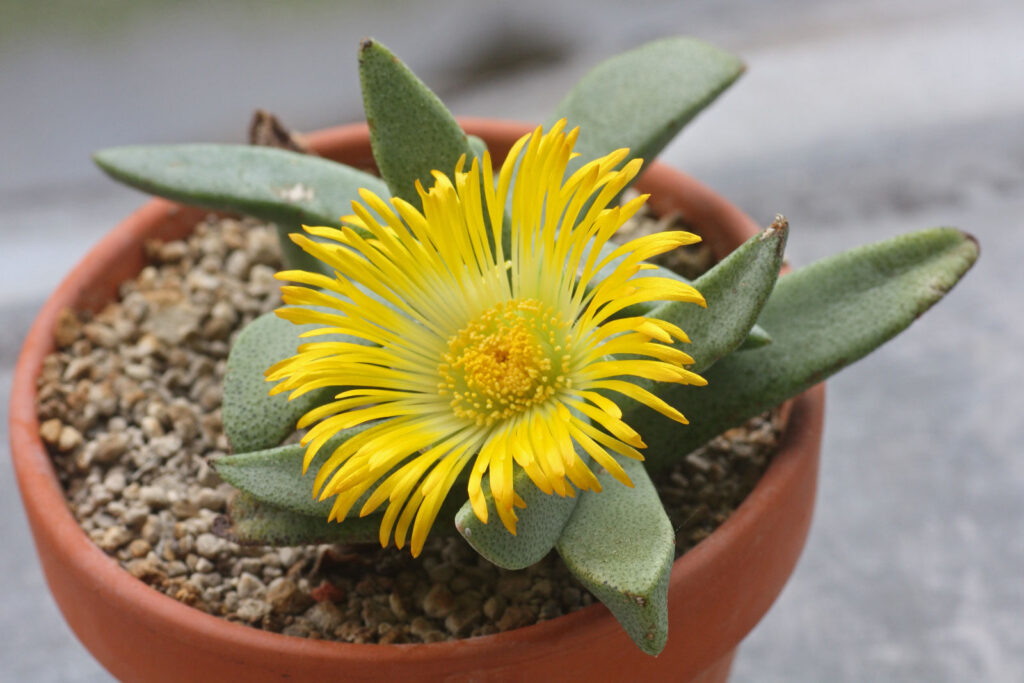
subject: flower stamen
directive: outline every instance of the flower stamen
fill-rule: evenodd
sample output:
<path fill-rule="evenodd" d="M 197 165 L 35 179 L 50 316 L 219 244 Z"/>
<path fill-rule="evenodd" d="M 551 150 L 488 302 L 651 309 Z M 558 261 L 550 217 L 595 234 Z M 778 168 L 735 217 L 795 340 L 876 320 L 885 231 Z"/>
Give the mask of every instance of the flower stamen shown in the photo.
<path fill-rule="evenodd" d="M 507 419 L 549 399 L 559 390 L 569 385 L 570 355 L 567 342 L 569 324 L 553 308 L 533 299 L 505 301 L 484 312 L 452 336 L 448 343 L 448 351 L 438 369 L 441 377 L 439 392 L 442 396 L 451 396 L 451 408 L 457 417 L 469 419 L 481 426 L 489 426 L 501 420 Z"/>

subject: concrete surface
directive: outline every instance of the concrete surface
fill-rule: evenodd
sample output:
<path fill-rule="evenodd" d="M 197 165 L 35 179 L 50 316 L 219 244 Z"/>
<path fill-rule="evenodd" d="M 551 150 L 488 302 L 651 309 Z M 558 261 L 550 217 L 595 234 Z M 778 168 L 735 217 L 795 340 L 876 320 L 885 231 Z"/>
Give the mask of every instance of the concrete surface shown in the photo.
<path fill-rule="evenodd" d="M 663 159 L 700 177 L 765 223 L 778 211 L 792 221 L 789 259 L 798 265 L 851 246 L 934 225 L 956 225 L 980 237 L 982 261 L 947 299 L 896 340 L 830 382 L 819 503 L 807 550 L 778 603 L 743 645 L 734 669 L 734 681 L 1024 681 L 1024 475 L 1022 409 L 1024 318 L 1021 314 L 1024 207 L 1024 7 L 1011 1 L 725 2 L 588 2 L 491 4 L 457 0 L 428 3 L 220 2 L 17 3 L 0 0 L 0 159 L 0 386 L 8 387 L 18 345 L 41 302 L 76 259 L 143 198 L 106 180 L 89 164 L 88 153 L 103 146 L 144 142 L 241 141 L 248 115 L 258 105 L 303 130 L 361 117 L 354 58 L 358 38 L 373 34 L 398 52 L 460 114 L 539 120 L 583 71 L 597 59 L 661 35 L 692 33 L 743 55 L 750 72 L 665 152 Z M 0 577 L 0 681 L 89 682 L 111 680 L 71 635 L 46 591 L 6 457 L 0 467 Z"/>

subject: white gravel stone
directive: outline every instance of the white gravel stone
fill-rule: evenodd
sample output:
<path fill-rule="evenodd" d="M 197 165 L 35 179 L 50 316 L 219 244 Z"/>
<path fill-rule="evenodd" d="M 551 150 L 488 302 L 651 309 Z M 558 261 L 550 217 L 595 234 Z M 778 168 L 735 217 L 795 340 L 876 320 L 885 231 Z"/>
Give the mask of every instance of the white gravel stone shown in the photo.
<path fill-rule="evenodd" d="M 225 540 L 213 535 L 209 533 L 203 533 L 196 538 L 195 548 L 197 553 L 208 558 L 215 558 L 226 549 L 227 543 Z"/>
<path fill-rule="evenodd" d="M 139 497 L 142 502 L 151 508 L 156 509 L 167 507 L 170 503 L 167 491 L 160 487 L 152 486 L 143 486 L 139 492 Z"/>
<path fill-rule="evenodd" d="M 270 613 L 271 608 L 269 604 L 261 600 L 253 598 L 249 598 L 240 600 L 236 613 L 239 618 L 248 622 L 254 622 L 259 620 Z"/>
<path fill-rule="evenodd" d="M 265 592 L 266 588 L 262 581 L 252 573 L 247 572 L 243 572 L 237 581 L 237 593 L 240 598 L 246 598 L 262 596 Z"/>

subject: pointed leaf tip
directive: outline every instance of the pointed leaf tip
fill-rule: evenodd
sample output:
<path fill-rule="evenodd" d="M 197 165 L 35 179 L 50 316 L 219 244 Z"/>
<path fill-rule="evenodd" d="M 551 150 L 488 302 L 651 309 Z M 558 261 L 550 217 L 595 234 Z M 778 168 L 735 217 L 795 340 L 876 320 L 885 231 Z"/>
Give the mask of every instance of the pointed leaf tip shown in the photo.
<path fill-rule="evenodd" d="M 366 117 L 370 128 L 371 146 L 376 163 L 393 196 L 400 197 L 418 208 L 422 204 L 416 189 L 417 180 L 427 188 L 433 184 L 432 171 L 439 170 L 450 176 L 462 154 L 472 159 L 473 151 L 465 133 L 438 97 L 401 61 L 381 43 L 367 40 L 360 47 L 359 71 Z"/>
<path fill-rule="evenodd" d="M 644 435 L 651 447 L 647 451 L 649 471 L 657 471 L 722 432 L 794 396 L 858 360 L 902 331 L 946 294 L 974 264 L 980 251 L 974 237 L 953 228 L 935 228 L 907 234 L 830 256 L 780 278 L 758 320 L 772 335 L 771 345 L 728 355 L 707 371 L 708 386 L 698 389 L 661 385 L 655 389 L 658 396 L 682 411 L 692 422 L 684 431 L 660 416 L 650 416 Z M 635 406 L 624 404 L 624 421 L 642 421 Z"/>
<path fill-rule="evenodd" d="M 642 462 L 624 459 L 621 464 L 635 485 L 631 488 L 621 485 L 607 471 L 598 475 L 604 490 L 600 493 L 584 491 L 557 544 L 558 551 L 573 575 L 606 605 L 637 645 L 647 654 L 656 655 L 664 648 L 668 633 L 668 584 L 675 553 L 675 535 L 656 490 Z"/>

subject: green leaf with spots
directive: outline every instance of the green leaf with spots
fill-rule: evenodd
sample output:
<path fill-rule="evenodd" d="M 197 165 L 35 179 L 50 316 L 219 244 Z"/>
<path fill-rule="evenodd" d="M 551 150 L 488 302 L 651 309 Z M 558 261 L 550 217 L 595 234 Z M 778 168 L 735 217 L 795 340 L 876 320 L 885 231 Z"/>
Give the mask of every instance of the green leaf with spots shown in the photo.
<path fill-rule="evenodd" d="M 113 178 L 137 189 L 176 201 L 209 209 L 246 214 L 276 224 L 285 261 L 290 267 L 323 270 L 320 262 L 305 254 L 286 237 L 289 233 L 301 231 L 301 225 L 339 225 L 339 217 L 351 214 L 351 202 L 358 198 L 357 190 L 365 187 L 383 197 L 388 197 L 387 187 L 380 179 L 361 171 L 326 159 L 274 148 L 242 145 L 188 144 L 160 146 L 130 146 L 105 149 L 93 155 L 97 165 Z"/>
<path fill-rule="evenodd" d="M 433 185 L 432 170 L 440 170 L 450 177 L 461 155 L 472 159 L 474 152 L 465 133 L 437 96 L 405 65 L 383 45 L 368 38 L 361 44 L 359 54 L 359 72 L 372 149 L 377 165 L 393 196 L 400 197 L 417 207 L 422 206 L 414 185 L 418 179 L 426 189 Z"/>
<path fill-rule="evenodd" d="M 580 125 L 580 135 L 574 150 L 582 155 L 571 163 L 570 170 L 620 148 L 629 148 L 631 157 L 652 160 L 681 129 L 739 77 L 745 67 L 738 58 L 711 45 L 694 39 L 678 37 L 658 40 L 608 59 L 586 74 L 558 105 L 549 123 L 565 117 L 570 127 Z"/>
<path fill-rule="evenodd" d="M 653 484 L 640 461 L 622 459 L 621 464 L 633 483 L 633 488 L 626 487 L 604 472 L 598 475 L 603 488 L 601 492 L 584 491 L 557 544 L 557 550 L 574 576 L 606 605 L 637 645 L 647 654 L 656 655 L 664 648 L 668 632 L 667 602 L 668 584 L 674 558 L 675 544 L 674 532 Z"/>
<path fill-rule="evenodd" d="M 780 216 L 771 226 L 748 240 L 710 270 L 695 281 L 694 285 L 708 301 L 706 309 L 690 303 L 665 302 L 645 315 L 673 323 L 685 331 L 691 340 L 691 344 L 683 344 L 679 347 L 695 359 L 689 369 L 699 373 L 740 346 L 748 336 L 761 310 L 772 291 L 781 268 L 789 224 Z"/>
<path fill-rule="evenodd" d="M 652 268 L 641 272 L 633 277 L 662 277 L 695 285 L 707 299 L 710 295 L 703 290 L 709 287 L 717 293 L 712 295 L 716 308 L 721 297 L 717 296 L 728 283 L 742 278 L 742 268 L 749 263 L 762 263 L 772 255 L 767 247 L 781 238 L 784 243 L 787 229 L 784 225 L 782 230 L 771 239 L 768 244 L 762 244 L 758 250 L 745 245 L 741 246 L 742 255 L 732 258 L 732 263 L 716 274 L 714 268 L 701 278 L 701 284 L 693 283 L 685 277 L 661 265 L 651 264 Z M 689 318 L 681 321 L 683 329 L 690 334 L 689 317 L 703 316 L 709 321 L 717 321 L 718 317 L 704 315 L 704 310 L 694 305 L 675 302 L 640 302 L 624 308 L 612 317 L 617 318 L 637 316 L 650 316 L 655 309 L 666 306 L 659 315 L 677 315 L 681 312 Z M 772 342 L 770 335 L 757 324 L 749 328 L 740 348 L 756 348 Z M 588 289 L 615 273 L 618 266 L 628 255 L 622 255 L 612 260 L 598 271 Z M 619 247 L 619 243 L 607 242 L 599 252 L 599 259 L 607 258 Z M 727 306 L 731 309 L 737 308 L 738 304 L 725 296 Z M 748 276 L 744 278 L 748 286 L 753 277 Z M 685 348 L 686 352 L 696 349 L 695 343 L 693 349 Z M 710 357 L 716 352 L 702 354 Z M 779 245 L 780 252 L 784 245 Z"/>
<path fill-rule="evenodd" d="M 290 511 L 259 500 L 240 491 L 230 501 L 227 515 L 216 519 L 214 529 L 216 534 L 241 544 L 287 546 L 329 543 L 377 543 L 381 517 L 377 515 L 347 519 L 343 522 L 328 522 L 326 517 L 315 517 Z"/>
<path fill-rule="evenodd" d="M 705 373 L 709 386 L 699 388 L 660 383 L 653 388 L 657 394 L 683 412 L 692 424 L 682 427 L 633 402 L 623 402 L 624 421 L 638 429 L 650 447 L 645 452 L 649 471 L 658 471 L 699 446 L 711 438 L 796 395 L 861 358 L 902 331 L 939 300 L 957 283 L 979 256 L 977 243 L 971 236 L 951 228 L 935 228 L 912 233 L 828 257 L 788 275 L 780 277 L 758 320 L 773 335 L 770 346 L 728 355 Z"/>
<path fill-rule="evenodd" d="M 476 158 L 483 159 L 484 153 L 488 151 L 488 147 L 485 141 L 480 137 L 472 135 L 468 135 L 468 142 L 473 154 Z"/>
<path fill-rule="evenodd" d="M 327 441 L 316 454 L 305 476 L 302 467 L 306 447 L 296 443 L 256 451 L 220 457 L 212 461 L 216 470 L 224 480 L 258 500 L 297 513 L 326 519 L 333 503 L 329 500 L 319 501 L 314 498 L 313 482 L 316 473 L 333 451 L 345 441 L 369 426 L 368 424 L 344 430 Z M 356 516 L 363 502 L 358 502 L 348 516 Z"/>
<path fill-rule="evenodd" d="M 518 518 L 515 536 L 506 530 L 497 514 L 486 476 L 483 480 L 482 485 L 488 508 L 488 523 L 480 522 L 468 501 L 462 505 L 455 517 L 455 524 L 458 531 L 477 552 L 489 561 L 505 569 L 521 569 L 536 563 L 548 554 L 557 541 L 577 502 L 578 497 L 561 497 L 555 494 L 546 494 L 537 488 L 523 469 L 514 465 L 513 488 L 520 495 L 526 504 L 526 508 L 515 508 Z"/>
<path fill-rule="evenodd" d="M 741 351 L 759 348 L 767 345 L 772 342 L 771 336 L 764 330 L 760 326 L 755 324 L 750 331 L 737 350 Z"/>
<path fill-rule="evenodd" d="M 223 388 L 222 418 L 226 433 L 235 453 L 243 453 L 270 448 L 277 445 L 293 432 L 298 419 L 306 412 L 330 399 L 338 390 L 331 388 L 316 389 L 289 402 L 287 394 L 269 395 L 272 384 L 264 380 L 264 372 L 273 364 L 296 353 L 301 333 L 322 327 L 316 324 L 296 325 L 278 317 L 272 312 L 256 318 L 239 333 L 229 354 Z M 361 340 L 341 335 L 325 335 L 317 340 L 351 341 L 357 343 L 365 343 Z"/>

